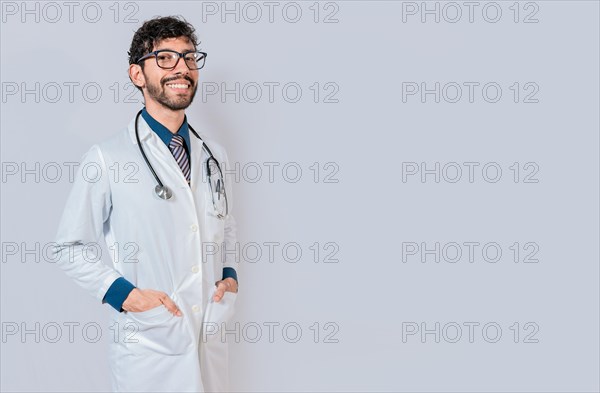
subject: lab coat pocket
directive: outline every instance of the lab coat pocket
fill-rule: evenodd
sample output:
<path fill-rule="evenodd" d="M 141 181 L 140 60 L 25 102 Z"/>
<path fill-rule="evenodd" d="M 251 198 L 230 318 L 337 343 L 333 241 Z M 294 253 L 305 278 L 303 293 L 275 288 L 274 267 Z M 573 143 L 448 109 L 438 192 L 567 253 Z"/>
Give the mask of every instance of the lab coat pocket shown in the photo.
<path fill-rule="evenodd" d="M 177 355 L 186 352 L 191 346 L 193 341 L 185 320 L 185 316 L 179 317 L 172 314 L 162 304 L 161 306 L 142 312 L 132 312 L 128 313 L 130 320 L 135 324 L 135 334 L 132 335 L 129 345 L 132 351 L 139 354 L 156 353 L 167 355 Z"/>
<path fill-rule="evenodd" d="M 203 338 L 204 342 L 208 342 L 216 340 L 221 336 L 221 332 L 227 330 L 231 330 L 232 326 L 227 326 L 227 322 L 231 320 L 235 310 L 235 302 L 237 297 L 237 293 L 229 292 L 227 291 L 218 303 L 212 300 L 213 293 L 207 306 L 203 321 Z"/>

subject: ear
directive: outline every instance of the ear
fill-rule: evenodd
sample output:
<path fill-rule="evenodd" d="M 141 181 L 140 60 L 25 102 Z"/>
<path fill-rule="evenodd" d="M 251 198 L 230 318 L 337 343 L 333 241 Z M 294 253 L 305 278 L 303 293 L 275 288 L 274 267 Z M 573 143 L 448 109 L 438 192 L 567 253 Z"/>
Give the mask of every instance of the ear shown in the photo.
<path fill-rule="evenodd" d="M 129 76 L 133 84 L 138 87 L 143 88 L 146 86 L 146 83 L 144 74 L 143 74 L 141 66 L 137 64 L 130 64 L 128 72 L 129 72 Z"/>

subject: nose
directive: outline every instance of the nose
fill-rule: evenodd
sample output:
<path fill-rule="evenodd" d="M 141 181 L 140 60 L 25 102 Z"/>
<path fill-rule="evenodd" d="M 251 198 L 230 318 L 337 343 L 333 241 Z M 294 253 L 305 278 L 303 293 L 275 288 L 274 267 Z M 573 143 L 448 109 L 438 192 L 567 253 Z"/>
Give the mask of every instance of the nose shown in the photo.
<path fill-rule="evenodd" d="M 178 61 L 176 66 L 172 71 L 178 74 L 188 75 L 190 72 L 190 70 L 185 62 L 184 58 L 179 57 Z"/>

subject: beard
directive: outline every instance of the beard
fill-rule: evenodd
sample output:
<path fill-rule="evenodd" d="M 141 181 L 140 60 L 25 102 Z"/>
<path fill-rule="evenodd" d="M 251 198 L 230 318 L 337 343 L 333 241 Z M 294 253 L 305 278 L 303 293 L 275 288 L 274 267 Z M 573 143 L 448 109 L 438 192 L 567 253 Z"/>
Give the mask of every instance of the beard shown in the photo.
<path fill-rule="evenodd" d="M 165 107 L 173 111 L 185 109 L 190 106 L 195 96 L 198 87 L 191 78 L 184 76 L 185 77 L 172 78 L 158 82 L 160 84 L 153 84 L 146 79 L 146 83 L 147 91 L 150 97 Z M 192 91 L 190 95 L 177 93 L 173 94 L 169 97 L 166 90 L 167 90 L 166 84 L 171 81 L 184 79 L 190 83 L 190 88 Z"/>

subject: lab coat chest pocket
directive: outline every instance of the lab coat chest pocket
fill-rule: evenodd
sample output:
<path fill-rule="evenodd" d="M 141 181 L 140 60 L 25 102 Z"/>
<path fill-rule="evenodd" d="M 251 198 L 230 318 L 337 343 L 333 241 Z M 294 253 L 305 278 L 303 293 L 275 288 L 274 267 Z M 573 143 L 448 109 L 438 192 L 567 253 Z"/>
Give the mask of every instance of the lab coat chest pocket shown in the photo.
<path fill-rule="evenodd" d="M 207 186 L 207 189 L 204 194 L 205 198 L 205 204 L 206 208 L 205 217 L 207 225 L 208 234 L 212 241 L 219 243 L 223 242 L 224 236 L 225 220 L 219 217 L 217 212 L 213 204 L 211 194 Z"/>
<path fill-rule="evenodd" d="M 142 312 L 128 312 L 128 318 L 133 324 L 135 333 L 131 335 L 128 345 L 132 352 L 140 354 L 154 353 L 158 353 L 166 355 L 176 355 L 181 354 L 189 350 L 193 343 L 192 337 L 187 323 L 185 319 L 185 315 L 181 317 L 172 315 L 162 304 L 161 306 Z"/>
<path fill-rule="evenodd" d="M 223 251 L 224 245 L 224 220 L 221 219 L 207 212 L 207 223 L 209 227 L 211 241 L 217 246 L 217 249 Z"/>

